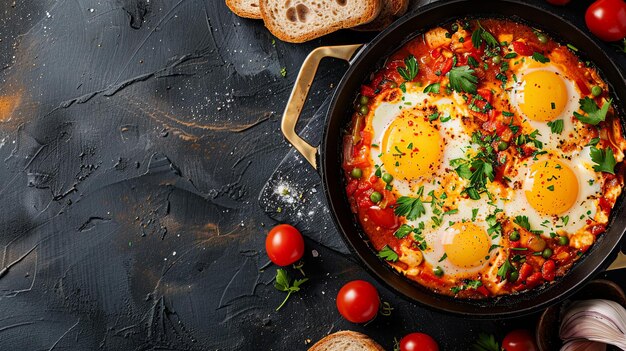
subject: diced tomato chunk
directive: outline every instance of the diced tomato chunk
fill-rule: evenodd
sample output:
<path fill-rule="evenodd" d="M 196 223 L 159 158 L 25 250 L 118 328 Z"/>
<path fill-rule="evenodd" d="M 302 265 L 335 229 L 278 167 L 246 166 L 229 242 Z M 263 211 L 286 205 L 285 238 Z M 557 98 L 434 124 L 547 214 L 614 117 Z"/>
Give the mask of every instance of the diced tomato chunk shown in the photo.
<path fill-rule="evenodd" d="M 531 56 L 534 52 L 532 48 L 530 46 L 523 42 L 519 41 L 515 41 L 512 43 L 514 51 L 520 55 L 525 56 Z"/>
<path fill-rule="evenodd" d="M 527 278 L 526 283 L 526 287 L 527 289 L 531 289 L 539 285 L 543 282 L 543 277 L 541 272 L 536 272 Z"/>
<path fill-rule="evenodd" d="M 346 187 L 346 191 L 348 195 L 348 196 L 352 196 L 356 191 L 358 187 L 358 180 L 354 179 L 350 181 Z"/>
<path fill-rule="evenodd" d="M 592 234 L 597 236 L 598 235 L 605 232 L 606 228 L 605 225 L 599 224 L 598 224 L 591 227 L 591 232 Z"/>
<path fill-rule="evenodd" d="M 475 290 L 484 296 L 486 297 L 490 296 L 490 293 L 484 285 L 479 287 Z"/>
<path fill-rule="evenodd" d="M 389 207 L 382 209 L 377 206 L 371 206 L 367 211 L 368 216 L 373 222 L 382 227 L 388 229 L 395 229 L 398 225 L 397 218 L 394 213 L 393 208 Z"/>
<path fill-rule="evenodd" d="M 443 64 L 441 70 L 441 76 L 443 76 L 448 73 L 451 69 L 453 64 L 453 60 L 452 58 L 448 58 Z"/>
<path fill-rule="evenodd" d="M 580 91 L 581 91 L 582 95 L 588 95 L 591 93 L 589 88 L 585 82 L 581 79 L 576 79 L 576 83 Z"/>
<path fill-rule="evenodd" d="M 555 278 L 556 270 L 556 266 L 555 261 L 551 260 L 546 260 L 542 266 L 541 273 L 542 277 L 547 281 L 553 281 Z"/>
<path fill-rule="evenodd" d="M 360 90 L 360 94 L 367 97 L 372 98 L 376 96 L 375 89 L 371 87 L 366 85 L 362 85 Z"/>
<path fill-rule="evenodd" d="M 520 266 L 518 281 L 523 281 L 527 279 L 532 272 L 533 270 L 532 266 L 527 263 L 523 263 L 521 267 Z"/>
<path fill-rule="evenodd" d="M 481 88 L 477 90 L 478 95 L 480 95 L 486 102 L 491 103 L 492 101 L 493 95 L 490 89 Z"/>

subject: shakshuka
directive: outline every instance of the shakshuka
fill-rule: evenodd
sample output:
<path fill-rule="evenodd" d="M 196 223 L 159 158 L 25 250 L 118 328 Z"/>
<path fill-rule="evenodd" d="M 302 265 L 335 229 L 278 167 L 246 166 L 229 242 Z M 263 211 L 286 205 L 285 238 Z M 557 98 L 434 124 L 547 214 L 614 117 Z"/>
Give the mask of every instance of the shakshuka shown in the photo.
<path fill-rule="evenodd" d="M 353 116 L 343 141 L 343 162 L 347 194 L 351 207 L 378 256 L 408 278 L 438 293 L 465 298 L 481 298 L 522 292 L 549 284 L 565 274 L 605 231 L 611 211 L 623 187 L 622 164 L 626 143 L 608 86 L 592 63 L 580 59 L 574 46 L 557 42 L 541 31 L 520 23 L 497 19 L 459 20 L 431 30 L 415 38 L 389 57 L 382 68 L 372 74 L 355 99 Z"/>

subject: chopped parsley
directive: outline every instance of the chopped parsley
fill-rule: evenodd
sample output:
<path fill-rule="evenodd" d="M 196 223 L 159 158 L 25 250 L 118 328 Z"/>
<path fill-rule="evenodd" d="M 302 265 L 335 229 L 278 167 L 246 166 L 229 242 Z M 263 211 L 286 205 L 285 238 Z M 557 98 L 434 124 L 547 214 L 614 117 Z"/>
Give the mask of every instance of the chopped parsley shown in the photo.
<path fill-rule="evenodd" d="M 558 120 L 550 121 L 546 124 L 551 128 L 551 132 L 554 134 L 561 134 L 563 130 L 564 126 L 564 121 L 561 119 Z"/>
<path fill-rule="evenodd" d="M 508 275 L 510 271 L 515 270 L 508 259 L 498 268 L 497 274 L 501 279 L 502 281 L 507 279 Z"/>
<path fill-rule="evenodd" d="M 441 262 L 447 258 L 447 253 L 444 253 L 438 261 L 439 262 Z"/>
<path fill-rule="evenodd" d="M 536 52 L 535 51 L 532 55 L 532 59 L 536 61 L 542 63 L 546 63 L 551 61 L 546 57 L 540 53 Z"/>
<path fill-rule="evenodd" d="M 430 93 L 439 94 L 440 92 L 440 83 L 432 83 L 425 87 L 424 91 L 422 92 L 426 93 Z"/>
<path fill-rule="evenodd" d="M 400 239 L 404 238 L 405 237 L 415 229 L 411 226 L 406 224 L 402 224 L 394 234 L 394 236 Z"/>
<path fill-rule="evenodd" d="M 506 59 L 510 59 L 515 58 L 519 55 L 516 53 L 512 52 L 507 54 L 503 57 Z"/>
<path fill-rule="evenodd" d="M 399 259 L 398 255 L 392 248 L 387 245 L 386 245 L 378 252 L 378 257 L 382 258 L 388 261 L 395 262 Z"/>
<path fill-rule="evenodd" d="M 423 203 L 420 197 L 416 198 L 404 196 L 398 198 L 397 203 L 394 209 L 394 213 L 399 216 L 403 216 L 410 220 L 414 220 L 420 217 L 426 213 Z"/>
<path fill-rule="evenodd" d="M 592 98 L 587 97 L 579 100 L 581 110 L 587 114 L 585 115 L 579 114 L 578 112 L 574 112 L 575 117 L 582 122 L 590 124 L 595 125 L 605 120 L 607 113 L 612 102 L 612 99 L 605 101 L 601 109 Z"/>
<path fill-rule="evenodd" d="M 402 77 L 405 81 L 412 81 L 417 75 L 419 71 L 419 67 L 417 61 L 413 55 L 410 55 L 404 60 L 406 68 L 398 67 L 397 70 Z"/>
<path fill-rule="evenodd" d="M 475 48 L 479 49 L 484 41 L 487 46 L 498 47 L 499 43 L 494 36 L 482 27 L 478 21 L 477 22 L 478 28 L 474 30 L 471 37 L 472 43 Z"/>
<path fill-rule="evenodd" d="M 527 216 L 516 216 L 515 220 L 514 218 L 514 223 L 518 224 L 521 227 L 527 229 L 525 230 L 530 230 L 530 224 Z"/>
<path fill-rule="evenodd" d="M 476 217 L 478 213 L 478 209 L 474 208 L 476 209 L 472 209 L 472 217 L 471 219 L 473 223 L 476 219 Z"/>

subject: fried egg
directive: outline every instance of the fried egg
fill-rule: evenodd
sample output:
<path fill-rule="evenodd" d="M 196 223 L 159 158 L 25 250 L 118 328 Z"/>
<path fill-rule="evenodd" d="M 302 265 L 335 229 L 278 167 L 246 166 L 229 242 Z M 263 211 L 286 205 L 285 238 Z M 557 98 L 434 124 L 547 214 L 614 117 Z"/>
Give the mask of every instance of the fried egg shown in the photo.
<path fill-rule="evenodd" d="M 598 198 L 602 196 L 601 176 L 593 170 L 593 163 L 590 158 L 589 147 L 585 147 L 582 151 L 566 156 L 554 153 L 531 159 L 519 165 L 517 171 L 517 175 L 511 179 L 514 189 L 504 205 L 505 212 L 512 218 L 519 216 L 526 216 L 532 230 L 541 231 L 543 236 L 548 237 L 564 232 L 575 233 L 580 230 L 586 225 L 587 219 L 593 219 L 596 212 Z"/>
<path fill-rule="evenodd" d="M 581 94 L 576 85 L 554 62 L 540 63 L 528 58 L 517 65 L 511 66 L 515 78 L 511 83 L 508 95 L 511 106 L 518 115 L 522 117 L 522 124 L 528 133 L 538 130 L 537 140 L 541 141 L 547 148 L 556 149 L 564 141 L 573 139 L 579 133 L 575 133 L 576 125 L 573 115 L 579 108 L 579 101 Z M 562 124 L 562 131 L 552 134 L 552 127 L 554 123 Z"/>
<path fill-rule="evenodd" d="M 461 117 L 467 115 L 467 108 L 457 100 L 461 98 L 457 96 L 435 99 L 422 92 L 420 87 L 407 84 L 407 91 L 402 98 L 391 101 L 379 101 L 374 112 L 369 115 L 366 127 L 373 135 L 370 155 L 373 163 L 394 177 L 393 190 L 396 194 L 408 196 L 415 193 L 419 187 L 424 186 L 427 193 L 442 184 L 460 181 L 455 174 L 448 173 L 449 161 L 463 156 L 470 139 L 461 122 Z M 433 179 L 438 179 L 441 184 L 434 184 Z"/>

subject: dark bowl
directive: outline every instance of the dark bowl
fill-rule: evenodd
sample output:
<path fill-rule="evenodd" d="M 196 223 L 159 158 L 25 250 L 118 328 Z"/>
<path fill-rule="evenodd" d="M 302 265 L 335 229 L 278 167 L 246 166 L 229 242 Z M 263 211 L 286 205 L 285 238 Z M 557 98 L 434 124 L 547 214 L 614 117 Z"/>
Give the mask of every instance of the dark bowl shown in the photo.
<path fill-rule="evenodd" d="M 625 116 L 622 106 L 626 100 L 626 83 L 620 71 L 607 55 L 589 36 L 572 24 L 558 16 L 538 7 L 516 1 L 481 1 L 457 0 L 428 6 L 407 15 L 380 34 L 354 57 L 348 70 L 339 84 L 331 103 L 327 117 L 322 144 L 320 148 L 320 164 L 325 193 L 336 224 L 346 244 L 371 274 L 385 285 L 409 300 L 434 310 L 471 318 L 502 318 L 518 316 L 541 310 L 566 298 L 607 267 L 609 262 L 608 258 L 618 245 L 626 227 L 626 216 L 624 212 L 623 197 L 619 199 L 613 211 L 607 231 L 566 276 L 543 288 L 520 294 L 482 300 L 465 300 L 437 294 L 405 278 L 380 259 L 370 246 L 356 218 L 351 212 L 344 189 L 344 180 L 341 167 L 342 131 L 349 122 L 352 102 L 359 87 L 376 67 L 380 67 L 388 56 L 409 40 L 428 29 L 458 18 L 491 17 L 511 19 L 522 22 L 544 31 L 558 41 L 571 44 L 578 48 L 582 60 L 594 62 L 609 85 L 620 116 Z"/>

